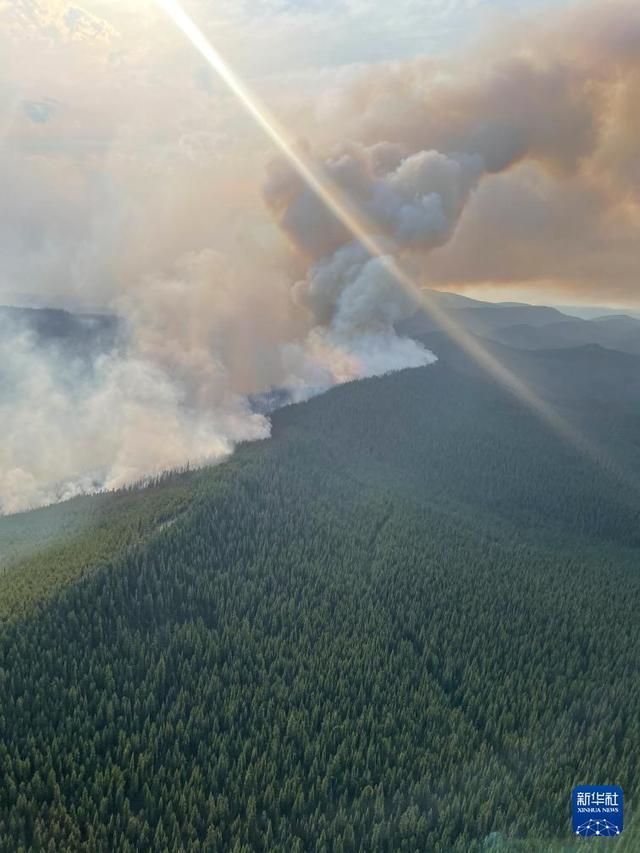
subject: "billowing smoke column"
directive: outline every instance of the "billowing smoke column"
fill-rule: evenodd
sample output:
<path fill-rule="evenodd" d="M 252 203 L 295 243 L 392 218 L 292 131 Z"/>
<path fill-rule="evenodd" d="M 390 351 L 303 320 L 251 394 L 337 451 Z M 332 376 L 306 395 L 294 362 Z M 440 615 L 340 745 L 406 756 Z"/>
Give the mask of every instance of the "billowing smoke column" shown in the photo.
<path fill-rule="evenodd" d="M 620 273 L 616 287 L 637 289 L 638 249 L 640 237 L 640 176 L 637 153 L 640 135 L 637 117 L 640 100 L 640 10 L 636 4 L 621 2 L 562 15 L 549 26 L 533 27 L 520 45 L 511 30 L 491 43 L 491 62 L 484 56 L 453 71 L 422 60 L 365 70 L 348 89 L 326 98 L 324 120 L 340 122 L 353 139 L 321 162 L 326 175 L 363 213 L 380 243 L 407 269 L 442 277 L 454 270 L 471 280 L 478 274 L 497 281 L 517 279 L 524 272 L 533 279 L 552 279 L 558 270 L 577 282 L 605 269 L 613 252 Z M 416 308 L 408 294 L 379 263 L 354 244 L 352 234 L 314 195 L 285 160 L 273 162 L 264 191 L 265 200 L 293 244 L 312 264 L 307 276 L 294 288 L 299 303 L 307 307 L 316 324 L 307 342 L 308 360 L 313 362 L 319 341 L 336 341 L 357 347 L 360 334 L 366 331 L 368 352 L 379 370 L 386 353 L 390 364 L 419 363 L 420 354 L 392 333 L 393 325 Z M 567 241 L 574 247 L 568 256 Z"/>
<path fill-rule="evenodd" d="M 395 325 L 415 312 L 419 304 L 418 294 L 392 274 L 392 265 L 369 253 L 320 201 L 284 160 L 273 163 L 263 195 L 285 232 L 312 263 L 306 278 L 294 286 L 294 299 L 308 310 L 315 324 L 304 343 L 284 347 L 285 361 L 291 368 L 287 381 L 299 399 L 312 390 L 344 381 L 432 363 L 437 358 L 414 341 L 396 335 Z M 376 243 L 387 247 L 390 257 L 409 249 L 430 249 L 448 242 L 470 194 L 487 168 L 481 155 L 445 154 L 432 150 L 406 155 L 400 146 L 382 143 L 371 147 L 353 146 L 323 164 L 328 179 L 359 206 L 365 220 L 376 232 Z"/>
<path fill-rule="evenodd" d="M 324 169 L 330 179 L 358 204 L 369 220 L 388 239 L 390 251 L 397 251 L 405 246 L 429 249 L 444 243 L 449 239 L 470 194 L 487 168 L 481 155 L 455 154 L 446 155 L 434 150 L 422 151 L 409 155 L 399 144 L 380 143 L 370 147 L 352 145 L 335 157 L 324 161 Z M 265 198 L 283 228 L 300 248 L 315 259 L 327 255 L 354 238 L 327 210 L 284 160 L 271 165 L 269 178 L 264 191 Z"/>
<path fill-rule="evenodd" d="M 292 367 L 287 382 L 294 388 L 322 388 L 338 382 L 432 363 L 436 357 L 414 341 L 396 335 L 395 325 L 416 311 L 419 297 L 394 277 L 383 258 L 373 257 L 317 198 L 285 160 L 273 164 L 264 190 L 265 200 L 288 235 L 312 263 L 306 278 L 295 285 L 294 298 L 309 311 L 315 323 L 305 343 L 285 347 L 286 362 Z M 376 230 L 376 239 L 393 256 L 407 247 L 432 248 L 446 242 L 450 237 L 469 196 L 485 170 L 483 158 L 477 155 L 445 155 L 435 151 L 422 151 L 407 157 L 400 146 L 381 143 L 370 148 L 355 145 L 323 164 L 328 179 L 357 204 L 367 222 Z"/>
<path fill-rule="evenodd" d="M 290 388 L 293 400 L 300 400 L 334 385 L 352 380 L 430 364 L 436 360 L 435 356 L 416 342 L 395 334 L 394 325 L 416 311 L 416 301 L 390 274 L 380 258 L 373 258 L 358 244 L 350 242 L 313 266 L 305 279 L 294 287 L 294 296 L 309 309 L 316 322 L 303 343 L 292 343 L 282 346 L 283 361 L 286 371 L 285 386 Z"/>

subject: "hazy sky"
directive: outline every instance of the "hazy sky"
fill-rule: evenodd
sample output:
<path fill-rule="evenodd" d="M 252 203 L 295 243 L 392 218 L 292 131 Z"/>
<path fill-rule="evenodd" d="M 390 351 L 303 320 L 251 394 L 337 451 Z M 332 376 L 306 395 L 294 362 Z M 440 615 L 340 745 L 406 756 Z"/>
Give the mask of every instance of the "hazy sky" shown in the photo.
<path fill-rule="evenodd" d="M 158 272 L 187 252 L 232 247 L 247 255 L 264 251 L 282 269 L 297 262 L 283 259 L 284 242 L 260 197 L 271 146 L 151 0 L 86 0 L 82 5 L 59 0 L 0 0 L 0 284 L 1 299 L 106 306 L 131 277 Z M 353 141 L 372 143 L 368 127 L 357 126 L 359 105 L 348 94 L 385 68 L 422 68 L 427 61 L 443 62 L 443 78 L 451 75 L 498 32 L 495 50 L 484 55 L 492 63 L 515 41 L 526 55 L 529 26 L 542 26 L 571 7 L 577 18 L 594 3 L 535 0 L 219 0 L 193 0 L 184 4 L 218 48 L 295 132 L 321 156 Z M 484 181 L 461 220 L 453 241 L 424 263 L 427 282 L 495 298 L 523 295 L 528 299 L 637 305 L 638 298 L 628 272 L 637 261 L 629 214 L 611 239 L 593 220 L 575 225 L 564 250 L 574 258 L 544 255 L 535 244 L 524 258 L 522 229 L 557 231 L 558 206 L 566 204 L 566 218 L 597 204 L 592 185 L 587 190 L 565 175 L 564 182 L 526 166 Z M 416 110 L 412 86 L 422 85 L 416 70 L 404 73 L 395 108 L 405 116 Z M 511 255 L 500 268 L 501 238 L 505 224 L 513 233 Z M 523 216 L 505 218 L 504 208 L 516 203 Z M 394 98 L 388 78 L 383 84 L 386 98 Z M 603 0 L 595 5 L 601 9 L 620 6 Z M 352 116 L 346 114 L 344 103 L 354 103 Z M 479 245 L 488 255 L 476 262 Z M 553 211 L 543 225 L 547 203 Z M 422 95 L 427 116 L 430 96 Z M 607 206 L 607 229 L 614 215 Z"/>

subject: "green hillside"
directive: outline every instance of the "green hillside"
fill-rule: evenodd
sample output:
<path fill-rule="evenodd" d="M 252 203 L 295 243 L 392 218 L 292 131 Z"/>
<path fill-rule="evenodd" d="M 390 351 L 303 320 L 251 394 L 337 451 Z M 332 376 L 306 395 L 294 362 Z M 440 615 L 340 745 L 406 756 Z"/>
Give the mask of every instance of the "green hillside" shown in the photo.
<path fill-rule="evenodd" d="M 0 625 L 26 614 L 37 604 L 46 600 L 63 586 L 88 572 L 95 570 L 115 554 L 140 543 L 174 521 L 194 499 L 201 474 L 166 474 L 145 487 L 133 487 L 119 492 L 80 497 L 33 511 L 0 518 Z"/>
<path fill-rule="evenodd" d="M 75 584 L 64 569 L 93 537 L 67 523 L 61 585 L 57 566 L 19 551 L 31 523 L 43 525 L 44 511 L 15 519 L 0 520 L 0 542 L 13 529 L 13 572 L 32 573 L 26 560 L 39 559 L 37 576 L 47 576 L 47 586 L 0 633 L 0 850 L 109 851 L 455 851 L 571 849 L 569 795 L 575 783 L 619 783 L 625 791 L 627 828 L 620 840 L 605 842 L 616 851 L 638 850 L 640 835 L 634 824 L 640 766 L 640 639 L 637 615 L 640 494 L 630 485 L 640 472 L 640 453 L 632 408 L 611 398 L 586 417 L 574 398 L 567 412 L 625 468 L 625 482 L 556 436 L 512 396 L 469 369 L 453 350 L 431 367 L 343 386 L 307 403 L 275 412 L 272 440 L 242 447 L 229 462 L 206 471 L 169 478 L 151 490 L 128 493 L 135 506 L 104 521 L 104 548 L 85 557 Z M 144 515 L 140 535 L 110 539 L 114 524 Z M 128 499 L 126 494 L 83 499 L 85 508 Z M 540 390 L 557 400 L 558 385 Z M 547 375 L 530 367 L 540 385 Z M 55 509 L 62 519 L 73 505 Z"/>

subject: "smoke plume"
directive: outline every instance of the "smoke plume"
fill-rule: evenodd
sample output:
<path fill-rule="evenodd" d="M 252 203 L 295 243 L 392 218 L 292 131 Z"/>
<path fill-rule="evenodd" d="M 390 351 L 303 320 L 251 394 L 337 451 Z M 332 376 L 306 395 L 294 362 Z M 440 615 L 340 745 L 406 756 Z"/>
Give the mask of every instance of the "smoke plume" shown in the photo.
<path fill-rule="evenodd" d="M 5 55 L 21 75 L 21 86 L 1 90 L 3 155 L 0 167 L 0 285 L 7 303 L 23 299 L 78 308 L 98 305 L 122 319 L 122 337 L 110 350 L 75 354 L 8 320 L 0 331 L 0 511 L 9 512 L 95 488 L 113 488 L 164 468 L 222 458 L 239 442 L 267 437 L 270 423 L 248 400 L 276 388 L 279 402 L 304 399 L 338 383 L 433 362 L 435 355 L 395 332 L 396 325 L 415 311 L 417 297 L 396 281 L 384 259 L 371 257 L 284 160 L 272 160 L 263 174 L 269 151 L 234 103 L 202 74 L 202 67 L 174 61 L 171 46 L 159 58 L 141 54 L 140 39 L 94 21 L 65 35 L 64 51 L 51 50 L 51 21 L 24 26 L 19 15 L 7 31 Z M 613 2 L 576 9 L 491 36 L 473 55 L 440 61 L 419 59 L 352 69 L 324 77 L 323 94 L 310 112 L 306 94 L 287 93 L 280 110 L 292 129 L 313 139 L 314 158 L 327 177 L 361 211 L 378 243 L 419 282 L 458 289 L 542 284 L 554 295 L 637 303 L 640 260 L 640 10 L 635 2 Z M 172 73 L 160 75 L 161 59 Z M 67 20 L 61 10 L 55 27 Z"/>
<path fill-rule="evenodd" d="M 430 234 L 398 230 L 394 232 L 407 251 L 419 256 L 420 267 L 431 285 L 482 293 L 482 286 L 537 289 L 555 301 L 590 300 L 598 304 L 640 305 L 638 283 L 640 256 L 640 9 L 636 2 L 616 1 L 586 5 L 511 25 L 492 35 L 472 55 L 443 62 L 420 60 L 379 66 L 357 72 L 351 84 L 326 93 L 320 119 L 329 126 L 339 125 L 350 142 L 349 158 L 355 143 L 367 152 L 400 150 L 409 160 L 435 152 L 459 162 L 464 157 L 472 157 L 470 197 L 464 198 L 464 183 L 453 198 L 467 203 L 453 230 L 435 246 Z M 284 225 L 296 235 L 297 210 L 291 204 L 281 216 Z M 327 163 L 331 170 L 340 160 L 340 150 Z M 482 180 L 474 184 L 473 172 L 479 169 Z M 451 225 L 451 203 L 444 220 Z"/>
<path fill-rule="evenodd" d="M 127 322 L 122 342 L 107 352 L 73 355 L 73 341 L 65 341 L 65 347 L 38 339 L 31 330 L 6 320 L 0 328 L 0 423 L 4 429 L 0 454 L 0 511 L 11 512 L 98 489 L 119 487 L 165 469 L 219 459 L 229 454 L 237 442 L 268 437 L 269 421 L 250 410 L 246 400 L 231 390 L 221 347 L 216 349 L 214 332 L 221 315 L 210 314 L 209 280 L 202 277 L 205 270 L 211 271 L 211 257 L 189 258 L 183 265 L 183 277 L 149 281 L 118 303 Z"/>
<path fill-rule="evenodd" d="M 424 366 L 434 362 L 436 357 L 415 341 L 397 335 L 393 325 L 413 314 L 418 306 L 414 297 L 403 288 L 389 272 L 380 258 L 372 258 L 358 243 L 348 243 L 312 266 L 306 278 L 296 284 L 293 290 L 294 298 L 310 312 L 315 324 L 304 341 L 286 344 L 282 349 L 285 372 L 285 386 L 291 388 L 293 400 L 301 400 L 341 382 L 378 375 L 410 367 Z"/>

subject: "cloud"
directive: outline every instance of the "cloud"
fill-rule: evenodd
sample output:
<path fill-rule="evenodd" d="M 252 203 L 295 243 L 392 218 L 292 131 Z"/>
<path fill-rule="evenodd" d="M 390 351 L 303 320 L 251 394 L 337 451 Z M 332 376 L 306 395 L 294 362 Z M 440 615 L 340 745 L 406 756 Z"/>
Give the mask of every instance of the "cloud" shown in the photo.
<path fill-rule="evenodd" d="M 637 154 L 640 132 L 640 11 L 636 3 L 612 1 L 530 21 L 526 28 L 507 27 L 470 55 L 439 62 L 424 59 L 360 69 L 344 85 L 326 92 L 317 118 L 325 127 L 340 128 L 341 141 L 335 139 L 324 161 L 327 172 L 434 285 L 462 289 L 481 284 L 530 287 L 532 281 L 552 282 L 557 295 L 639 305 L 637 270 L 640 266 L 640 168 Z M 280 196 L 268 185 L 267 197 L 288 235 L 309 254 L 334 249 L 346 239 L 324 215 L 313 211 L 314 201 L 290 184 Z M 374 152 L 384 152 L 385 164 L 376 163 Z M 303 236 L 314 225 L 311 243 Z"/>
<path fill-rule="evenodd" d="M 117 35 L 117 29 L 104 17 L 89 10 L 61 0 L 16 0 L 16 2 L 0 5 L 0 11 L 3 15 L 8 31 L 15 37 L 21 37 L 25 35 L 42 37 L 46 39 L 72 40 L 86 42 L 94 44 L 100 41 L 107 43 Z"/>
<path fill-rule="evenodd" d="M 634 207 L 613 201 L 600 185 L 578 177 L 557 183 L 533 166 L 521 166 L 511 174 L 500 176 L 483 185 L 471 202 L 452 241 L 430 255 L 425 264 L 430 280 L 439 285 L 474 286 L 489 283 L 509 289 L 537 282 L 543 284 L 547 298 L 572 298 L 604 303 L 637 305 L 640 231 Z"/>
<path fill-rule="evenodd" d="M 316 322 L 339 331 L 390 327 L 415 311 L 416 307 L 415 296 L 407 291 L 389 272 L 381 258 L 372 258 L 358 243 L 348 243 L 311 267 L 305 279 L 297 283 L 294 292 L 299 302 L 309 308 Z"/>

